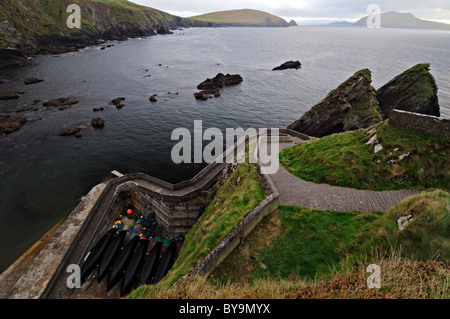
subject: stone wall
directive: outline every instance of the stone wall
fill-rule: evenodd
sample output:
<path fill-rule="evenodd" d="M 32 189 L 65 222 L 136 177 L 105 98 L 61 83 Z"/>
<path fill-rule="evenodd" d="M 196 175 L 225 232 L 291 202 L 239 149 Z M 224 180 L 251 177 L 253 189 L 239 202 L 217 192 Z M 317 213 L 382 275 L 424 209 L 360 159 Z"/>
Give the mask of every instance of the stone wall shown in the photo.
<path fill-rule="evenodd" d="M 207 275 L 226 259 L 231 252 L 244 240 L 261 221 L 266 216 L 278 208 L 279 202 L 279 194 L 268 175 L 263 175 L 271 194 L 264 200 L 251 212 L 245 217 L 241 221 L 219 244 L 219 245 L 194 267 L 190 274 L 193 275 Z"/>
<path fill-rule="evenodd" d="M 66 271 L 67 265 L 74 264 L 81 265 L 91 246 L 112 226 L 112 222 L 119 216 L 125 205 L 131 204 L 140 210 L 152 207 L 159 223 L 165 227 L 169 233 L 178 232 L 186 233 L 196 222 L 198 218 L 203 212 L 208 203 L 214 196 L 215 185 L 221 180 L 225 180 L 234 163 L 211 163 L 192 179 L 176 184 L 172 184 L 141 173 L 123 175 L 114 171 L 114 178 L 108 182 L 96 187 L 92 191 L 71 214 L 48 244 L 11 289 L 4 294 L 3 298 L 49 298 L 54 299 L 65 298 L 68 293 L 66 283 L 67 275 Z M 206 273 L 210 271 L 224 259 L 253 229 L 264 217 L 278 207 L 278 192 L 267 175 L 262 174 L 266 180 L 271 194 L 252 211 L 241 222 L 209 256 L 196 267 L 196 271 Z M 249 137 L 243 137 L 221 155 L 225 158 L 231 151 L 237 157 L 238 144 L 247 142 Z M 300 133 L 280 128 L 279 133 L 286 135 L 280 139 L 289 139 L 288 134 L 306 139 L 310 138 Z M 53 257 L 49 266 L 49 256 Z M 262 164 L 258 161 L 260 168 Z"/>
<path fill-rule="evenodd" d="M 392 110 L 389 116 L 389 124 L 396 127 L 404 129 L 411 130 L 419 131 L 431 134 L 438 137 L 450 137 L 450 119 L 445 118 L 426 115 L 399 110 Z"/>

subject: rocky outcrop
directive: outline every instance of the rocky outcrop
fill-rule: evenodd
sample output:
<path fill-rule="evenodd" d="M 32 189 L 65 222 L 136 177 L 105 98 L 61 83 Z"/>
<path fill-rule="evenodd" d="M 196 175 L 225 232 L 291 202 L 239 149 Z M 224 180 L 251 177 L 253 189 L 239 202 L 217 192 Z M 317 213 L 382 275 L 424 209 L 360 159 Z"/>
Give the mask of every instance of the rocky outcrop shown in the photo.
<path fill-rule="evenodd" d="M 297 69 L 301 68 L 301 63 L 298 61 L 288 61 L 273 69 L 272 71 L 282 70 L 291 69 Z"/>
<path fill-rule="evenodd" d="M 5 117 L 0 119 L 0 131 L 4 133 L 9 134 L 15 131 L 20 129 L 27 121 L 25 117 L 23 116 L 13 117 L 7 116 Z"/>
<path fill-rule="evenodd" d="M 104 126 L 104 120 L 101 118 L 100 117 L 92 119 L 91 124 L 94 128 L 103 128 Z"/>
<path fill-rule="evenodd" d="M 434 78 L 429 71 L 429 64 L 418 64 L 394 78 L 377 91 L 377 99 L 379 103 L 383 119 L 387 119 L 390 112 L 394 109 L 423 114 L 435 116 L 440 116 L 440 110 L 437 93 L 438 89 Z"/>
<path fill-rule="evenodd" d="M 75 99 L 65 98 L 59 98 L 57 99 L 49 100 L 44 102 L 43 105 L 43 106 L 48 107 L 58 107 L 61 111 L 69 108 L 73 106 L 72 105 L 79 103 L 79 101 Z"/>
<path fill-rule="evenodd" d="M 202 91 L 194 93 L 195 99 L 200 100 L 207 100 L 214 97 L 220 97 L 221 95 L 220 89 L 225 86 L 234 85 L 241 83 L 243 79 L 239 74 L 233 75 L 228 74 L 226 75 L 219 73 L 214 78 L 206 80 L 197 86 L 197 88 Z"/>
<path fill-rule="evenodd" d="M 43 82 L 44 80 L 39 78 L 33 77 L 31 78 L 25 78 L 24 83 L 26 85 L 27 85 Z"/>
<path fill-rule="evenodd" d="M 375 89 L 371 86 L 371 70 L 364 69 L 357 72 L 351 77 L 337 88 L 328 94 L 326 98 L 314 106 L 299 119 L 287 128 L 298 131 L 311 136 L 320 137 L 336 133 L 364 128 L 367 128 L 381 121 Z"/>
<path fill-rule="evenodd" d="M 7 100 L 16 99 L 20 98 L 21 95 L 25 93 L 26 92 L 17 91 L 19 92 L 8 92 L 0 93 L 0 100 Z"/>
<path fill-rule="evenodd" d="M 115 105 L 117 109 L 120 109 L 125 106 L 122 102 L 126 99 L 123 97 L 118 97 L 120 98 L 113 99 L 110 103 L 111 105 Z"/>
<path fill-rule="evenodd" d="M 75 128 L 70 128 L 62 130 L 59 134 L 61 136 L 67 136 L 79 134 L 81 132 L 81 128 L 79 127 Z"/>
<path fill-rule="evenodd" d="M 126 1 L 77 1 L 81 8 L 82 24 L 82 29 L 69 29 L 65 23 L 70 14 L 66 12 L 69 1 L 52 1 L 51 10 L 47 6 L 46 1 L 34 0 L 2 0 L 1 4 L 0 43 L 0 65 L 18 65 L 26 63 L 28 58 L 37 54 L 59 54 L 74 51 L 86 46 L 98 44 L 99 40 L 124 40 L 135 37 L 150 36 L 158 34 L 171 34 L 171 30 L 181 27 L 199 27 L 216 26 L 212 23 L 178 17 L 155 9 L 142 6 Z"/>
<path fill-rule="evenodd" d="M 5 49 L 0 49 L 0 65 L 20 65 L 24 64 L 27 60 L 31 53 L 20 49 L 16 49 L 4 48 Z"/>
<path fill-rule="evenodd" d="M 228 74 L 226 75 L 219 73 L 214 78 L 205 80 L 204 82 L 200 83 L 197 87 L 197 89 L 206 91 L 207 90 L 215 90 L 225 87 L 223 86 L 234 85 L 241 83 L 243 79 L 239 74 L 233 75 Z"/>

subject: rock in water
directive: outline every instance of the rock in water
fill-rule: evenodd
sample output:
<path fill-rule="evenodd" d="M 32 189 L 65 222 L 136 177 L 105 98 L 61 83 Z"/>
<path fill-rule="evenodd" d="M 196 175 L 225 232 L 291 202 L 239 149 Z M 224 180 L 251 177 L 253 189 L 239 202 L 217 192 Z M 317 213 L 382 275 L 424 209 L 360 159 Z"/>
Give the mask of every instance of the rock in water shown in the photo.
<path fill-rule="evenodd" d="M 377 92 L 377 99 L 379 103 L 383 119 L 388 118 L 390 112 L 395 109 L 418 113 L 440 117 L 440 110 L 437 93 L 438 89 L 434 78 L 428 70 L 430 64 L 418 64 L 399 75 L 379 89 Z"/>
<path fill-rule="evenodd" d="M 375 91 L 371 84 L 371 70 L 364 69 L 357 72 L 351 77 L 337 88 L 328 94 L 326 98 L 314 106 L 299 119 L 287 128 L 298 131 L 311 136 L 322 137 L 327 135 L 369 127 L 381 121 L 381 117 Z"/>
<path fill-rule="evenodd" d="M 219 73 L 212 79 L 208 79 L 203 82 L 196 87 L 200 90 L 216 90 L 221 88 L 225 86 L 238 84 L 242 82 L 243 78 L 239 75 L 238 74 L 234 75 L 230 75 L 230 74 L 225 75 L 221 73 Z"/>
<path fill-rule="evenodd" d="M 25 78 L 24 83 L 24 84 L 28 85 L 37 83 L 45 81 L 42 79 L 33 77 L 31 78 Z"/>
<path fill-rule="evenodd" d="M 23 116 L 15 117 L 11 117 L 7 116 L 1 119 L 0 120 L 0 131 L 4 133 L 9 134 L 21 128 L 26 122 L 27 121 L 25 117 Z"/>
<path fill-rule="evenodd" d="M 288 61 L 273 69 L 272 71 L 280 70 L 293 69 L 297 69 L 301 68 L 301 63 L 298 61 Z"/>
<path fill-rule="evenodd" d="M 102 128 L 104 127 L 104 123 L 103 119 L 102 119 L 99 117 L 97 118 L 92 119 L 91 124 L 94 128 Z"/>
<path fill-rule="evenodd" d="M 80 133 L 81 129 L 82 128 L 76 127 L 78 128 L 72 128 L 66 129 L 60 132 L 59 135 L 62 136 L 76 135 L 76 134 Z"/>
<path fill-rule="evenodd" d="M 79 101 L 74 99 L 64 98 L 57 98 L 59 99 L 48 100 L 50 101 L 45 101 L 43 104 L 43 106 L 48 107 L 59 107 L 61 111 L 62 110 L 63 110 L 70 107 L 72 105 L 79 103 Z"/>
<path fill-rule="evenodd" d="M 115 105 L 117 108 L 118 109 L 119 109 L 125 106 L 125 105 L 121 103 L 126 99 L 123 97 L 118 97 L 120 98 L 113 99 L 110 103 L 111 105 Z"/>
<path fill-rule="evenodd" d="M 21 95 L 25 93 L 26 92 L 3 92 L 5 93 L 0 93 L 0 100 L 5 100 L 18 99 Z"/>

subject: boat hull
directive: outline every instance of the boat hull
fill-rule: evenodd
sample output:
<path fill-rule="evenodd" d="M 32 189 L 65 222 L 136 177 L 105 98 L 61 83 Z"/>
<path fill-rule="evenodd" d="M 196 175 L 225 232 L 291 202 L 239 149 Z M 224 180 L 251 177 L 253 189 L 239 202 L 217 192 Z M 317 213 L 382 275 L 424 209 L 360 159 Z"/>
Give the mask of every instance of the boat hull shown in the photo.
<path fill-rule="evenodd" d="M 109 245 L 102 259 L 101 260 L 99 267 L 98 278 L 98 282 L 100 283 L 104 277 L 105 277 L 121 248 L 126 235 L 126 231 L 121 231 L 120 233 L 115 236 Z"/>
<path fill-rule="evenodd" d="M 148 239 L 141 239 L 138 244 L 138 246 L 130 261 L 125 273 L 124 277 L 122 281 L 121 296 L 124 296 L 130 293 L 136 281 L 137 276 L 144 261 L 148 249 L 149 243 Z"/>
<path fill-rule="evenodd" d="M 172 266 L 174 261 L 176 249 L 176 243 L 172 242 L 167 248 L 164 253 L 158 266 L 153 283 L 156 284 L 163 279 Z"/>
<path fill-rule="evenodd" d="M 138 278 L 137 285 L 138 286 L 150 284 L 152 279 L 155 275 L 158 264 L 159 259 L 162 248 L 162 242 L 157 242 L 153 247 L 150 252 L 143 266 Z"/>
<path fill-rule="evenodd" d="M 112 228 L 102 236 L 91 251 L 88 257 L 83 265 L 81 272 L 81 282 L 84 282 L 88 276 L 92 273 L 94 269 L 100 262 L 108 246 L 111 242 L 114 237 L 116 230 Z"/>
<path fill-rule="evenodd" d="M 139 236 L 134 236 L 126 245 L 122 251 L 121 251 L 119 256 L 114 263 L 111 269 L 110 276 L 108 277 L 107 290 L 108 292 L 122 277 L 124 272 L 127 267 L 130 260 L 134 252 L 139 241 Z"/>

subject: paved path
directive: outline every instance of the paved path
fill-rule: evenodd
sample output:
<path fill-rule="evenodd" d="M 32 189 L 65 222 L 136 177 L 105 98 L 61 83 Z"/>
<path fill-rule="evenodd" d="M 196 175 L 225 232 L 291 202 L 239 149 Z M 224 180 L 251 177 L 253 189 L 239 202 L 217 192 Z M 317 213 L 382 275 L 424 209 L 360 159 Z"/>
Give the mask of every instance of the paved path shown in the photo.
<path fill-rule="evenodd" d="M 292 174 L 280 163 L 280 167 L 277 173 L 269 176 L 278 190 L 280 195 L 280 205 L 289 205 L 310 207 L 338 211 L 362 211 L 366 212 L 383 211 L 387 211 L 390 207 L 395 206 L 402 200 L 410 196 L 420 193 L 420 191 L 412 190 L 388 191 L 378 191 L 360 190 L 324 184 L 318 184 L 302 180 Z M 293 138 L 291 142 L 284 142 L 280 143 L 280 150 L 305 141 L 298 138 Z"/>

